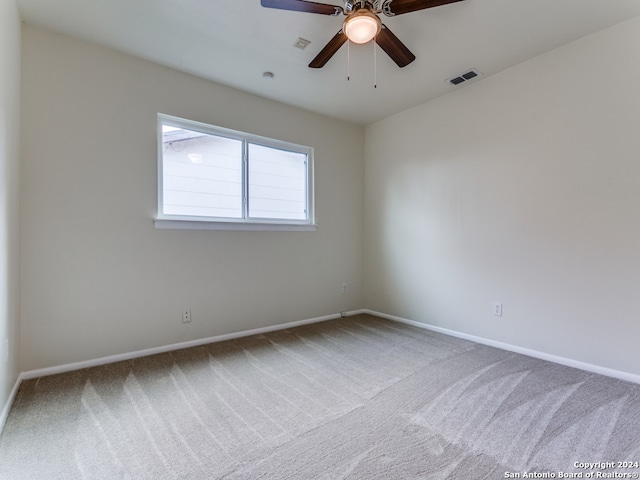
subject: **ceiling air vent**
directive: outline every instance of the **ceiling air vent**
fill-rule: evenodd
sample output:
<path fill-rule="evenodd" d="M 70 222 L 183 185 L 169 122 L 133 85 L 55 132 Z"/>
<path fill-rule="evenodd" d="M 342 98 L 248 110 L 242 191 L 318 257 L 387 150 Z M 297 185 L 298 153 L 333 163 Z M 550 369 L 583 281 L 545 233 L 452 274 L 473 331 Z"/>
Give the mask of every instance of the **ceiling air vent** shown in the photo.
<path fill-rule="evenodd" d="M 471 70 L 453 78 L 449 79 L 448 82 L 453 85 L 458 85 L 462 83 L 472 79 L 479 76 L 481 74 L 477 71 L 478 70 L 472 69 Z"/>
<path fill-rule="evenodd" d="M 299 37 L 294 44 L 294 47 L 303 50 L 311 43 L 310 41 L 301 37 Z"/>

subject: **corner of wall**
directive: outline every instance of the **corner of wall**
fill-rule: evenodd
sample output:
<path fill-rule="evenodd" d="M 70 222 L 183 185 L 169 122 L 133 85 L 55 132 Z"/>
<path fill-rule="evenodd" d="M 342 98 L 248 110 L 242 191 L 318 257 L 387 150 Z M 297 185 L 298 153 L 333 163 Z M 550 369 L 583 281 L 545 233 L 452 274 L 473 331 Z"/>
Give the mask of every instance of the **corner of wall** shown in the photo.
<path fill-rule="evenodd" d="M 21 23 L 17 6 L 15 0 L 3 0 L 0 4 L 0 190 L 2 197 L 0 201 L 0 406 L 0 431 L 3 426 L 20 381 L 20 324 L 19 313 L 20 285 L 20 208 L 19 204 L 20 166 L 20 93 L 21 61 Z"/>

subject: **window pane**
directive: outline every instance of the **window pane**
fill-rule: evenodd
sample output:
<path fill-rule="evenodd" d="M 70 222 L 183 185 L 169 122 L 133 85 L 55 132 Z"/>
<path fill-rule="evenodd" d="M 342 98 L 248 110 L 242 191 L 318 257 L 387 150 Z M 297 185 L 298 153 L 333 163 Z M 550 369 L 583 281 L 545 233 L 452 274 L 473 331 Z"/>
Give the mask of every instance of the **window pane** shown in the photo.
<path fill-rule="evenodd" d="M 270 147 L 249 143 L 248 150 L 249 157 L 248 164 L 249 217 L 256 218 L 303 220 L 307 220 L 307 206 L 306 202 L 307 194 L 307 155 L 303 153 L 292 152 Z"/>
<path fill-rule="evenodd" d="M 313 177 L 313 152 L 312 148 L 235 131 L 189 120 L 158 114 L 160 127 L 159 156 L 158 221 L 189 221 L 219 223 L 215 228 L 233 225 L 254 224 L 250 229 L 259 224 L 296 225 L 313 225 L 313 199 L 311 182 Z"/>
<path fill-rule="evenodd" d="M 235 218 L 242 218 L 242 141 L 214 135 L 163 125 L 163 213 L 171 215 Z"/>

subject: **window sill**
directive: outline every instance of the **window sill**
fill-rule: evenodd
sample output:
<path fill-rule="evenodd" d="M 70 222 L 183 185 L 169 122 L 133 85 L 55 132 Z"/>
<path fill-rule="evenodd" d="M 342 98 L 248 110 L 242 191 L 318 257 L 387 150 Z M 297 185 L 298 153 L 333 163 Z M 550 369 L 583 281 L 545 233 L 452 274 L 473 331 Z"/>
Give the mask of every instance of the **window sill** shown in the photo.
<path fill-rule="evenodd" d="M 199 230 L 246 231 L 301 231 L 308 232 L 317 230 L 317 224 L 291 224 L 269 223 L 227 222 L 218 222 L 190 220 L 158 219 L 154 219 L 154 228 L 159 229 Z"/>

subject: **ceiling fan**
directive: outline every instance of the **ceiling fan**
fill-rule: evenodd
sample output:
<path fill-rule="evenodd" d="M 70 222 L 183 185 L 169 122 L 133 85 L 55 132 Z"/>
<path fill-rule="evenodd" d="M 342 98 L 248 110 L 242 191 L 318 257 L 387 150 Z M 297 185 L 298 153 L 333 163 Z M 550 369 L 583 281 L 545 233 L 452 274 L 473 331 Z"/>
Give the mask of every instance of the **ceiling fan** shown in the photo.
<path fill-rule="evenodd" d="M 404 67 L 415 60 L 415 56 L 381 21 L 378 14 L 382 13 L 387 16 L 393 16 L 461 1 L 463 0 L 344 0 L 344 7 L 302 0 L 261 0 L 262 7 L 336 16 L 345 14 L 346 18 L 341 29 L 309 64 L 311 68 L 322 68 L 347 40 L 356 43 L 366 43 L 373 39 L 389 56 L 400 68 Z"/>

